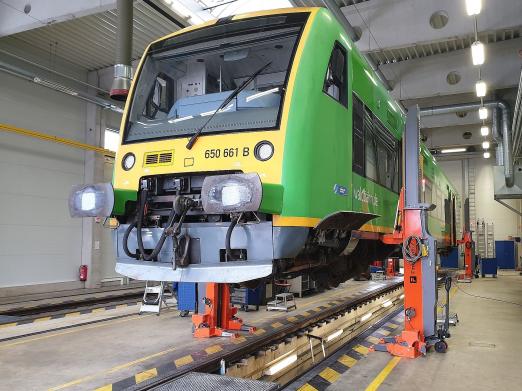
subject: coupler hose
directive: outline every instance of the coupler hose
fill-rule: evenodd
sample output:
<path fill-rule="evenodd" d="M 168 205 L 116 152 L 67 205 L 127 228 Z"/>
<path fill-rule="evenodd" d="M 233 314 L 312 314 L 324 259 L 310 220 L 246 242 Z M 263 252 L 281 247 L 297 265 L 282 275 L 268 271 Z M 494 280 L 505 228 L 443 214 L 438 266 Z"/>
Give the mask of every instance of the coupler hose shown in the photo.
<path fill-rule="evenodd" d="M 123 244 L 123 249 L 126 255 L 130 258 L 139 259 L 139 254 L 138 252 L 134 253 L 131 253 L 128 247 L 128 239 L 131 232 L 137 225 L 137 220 L 135 219 L 127 228 L 124 233 L 122 246 Z"/>

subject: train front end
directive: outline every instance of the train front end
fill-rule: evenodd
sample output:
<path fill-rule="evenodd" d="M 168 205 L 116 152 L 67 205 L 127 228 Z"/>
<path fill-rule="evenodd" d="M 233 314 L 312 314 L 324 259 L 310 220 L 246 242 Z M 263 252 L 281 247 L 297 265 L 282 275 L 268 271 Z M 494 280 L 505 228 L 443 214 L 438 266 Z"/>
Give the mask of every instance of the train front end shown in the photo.
<path fill-rule="evenodd" d="M 313 12 L 290 11 L 241 16 L 209 23 L 202 27 L 184 30 L 152 43 L 144 55 L 136 73 L 122 121 L 120 146 L 116 157 L 112 197 L 109 187 L 82 187 L 74 191 L 69 204 L 77 215 L 100 215 L 113 202 L 112 214 L 120 224 L 113 234 L 117 260 L 116 272 L 138 280 L 237 283 L 266 277 L 274 272 L 274 259 L 294 258 L 306 242 L 308 229 L 272 226 L 272 217 L 281 213 L 284 189 L 281 182 L 286 123 L 302 41 Z"/>

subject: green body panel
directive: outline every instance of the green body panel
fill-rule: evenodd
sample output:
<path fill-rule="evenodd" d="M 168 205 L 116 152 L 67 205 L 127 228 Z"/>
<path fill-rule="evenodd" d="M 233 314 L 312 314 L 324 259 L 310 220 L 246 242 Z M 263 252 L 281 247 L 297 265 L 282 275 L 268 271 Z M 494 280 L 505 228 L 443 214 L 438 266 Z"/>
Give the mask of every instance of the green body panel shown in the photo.
<path fill-rule="evenodd" d="M 115 216 L 120 216 L 125 214 L 125 206 L 127 201 L 137 201 L 137 191 L 133 191 L 117 189 L 114 189 L 114 205 L 112 214 Z"/>
<path fill-rule="evenodd" d="M 284 189 L 282 185 L 275 184 L 263 183 L 262 186 L 263 187 L 262 200 L 259 210 L 264 213 L 279 214 L 281 213 L 283 205 L 283 197 Z"/>
<path fill-rule="evenodd" d="M 337 211 L 345 210 L 376 213 L 382 216 L 374 224 L 392 226 L 395 217 L 389 208 L 396 209 L 398 195 L 373 182 L 352 173 L 352 92 L 356 93 L 386 125 L 387 102 L 391 99 L 386 91 L 380 86 L 375 86 L 364 70 L 370 71 L 353 45 L 349 41 L 341 26 L 325 10 L 321 10 L 315 19 L 298 65 L 287 128 L 282 174 L 282 181 L 285 188 L 282 216 L 291 216 L 321 218 Z M 348 108 L 342 105 L 323 92 L 323 85 L 330 56 L 336 40 L 346 49 L 348 56 Z M 365 191 L 379 199 L 377 203 L 370 204 L 357 200 L 356 191 Z M 403 120 L 399 114 L 394 112 L 395 128 L 390 128 L 391 132 L 399 138 Z M 334 192 L 335 184 L 348 188 L 346 195 L 339 195 Z"/>

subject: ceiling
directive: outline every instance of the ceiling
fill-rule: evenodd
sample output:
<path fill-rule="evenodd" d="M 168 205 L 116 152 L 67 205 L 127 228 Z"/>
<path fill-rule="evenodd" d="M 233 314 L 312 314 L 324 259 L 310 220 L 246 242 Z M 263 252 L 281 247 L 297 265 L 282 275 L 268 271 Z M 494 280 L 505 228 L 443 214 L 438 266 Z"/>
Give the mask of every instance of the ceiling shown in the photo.
<path fill-rule="evenodd" d="M 115 8 L 105 11 L 57 23 L 52 23 L 43 27 L 39 27 L 1 38 L 0 43 L 4 40 L 9 40 L 11 44 L 21 41 L 56 56 L 89 70 L 96 70 L 113 65 L 115 60 L 116 30 L 117 13 Z M 134 14 L 133 45 L 132 56 L 134 60 L 140 58 L 146 46 L 152 41 L 179 29 L 179 25 L 141 1 L 136 1 L 134 5 Z"/>

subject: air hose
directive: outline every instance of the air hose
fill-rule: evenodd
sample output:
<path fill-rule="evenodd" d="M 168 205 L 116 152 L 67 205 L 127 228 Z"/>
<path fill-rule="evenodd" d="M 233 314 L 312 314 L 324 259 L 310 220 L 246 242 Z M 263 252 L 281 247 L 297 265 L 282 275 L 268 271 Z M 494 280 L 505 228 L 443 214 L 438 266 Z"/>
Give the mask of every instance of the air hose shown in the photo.
<path fill-rule="evenodd" d="M 241 214 L 236 217 L 232 217 L 231 222 L 227 230 L 225 241 L 226 253 L 226 260 L 229 261 L 233 261 L 231 250 L 231 239 L 232 233 L 234 229 L 238 223 L 240 218 L 241 218 Z"/>
<path fill-rule="evenodd" d="M 416 236 L 410 236 L 403 242 L 403 256 L 406 261 L 413 264 L 421 258 L 422 254 L 422 241 L 420 237 Z"/>

